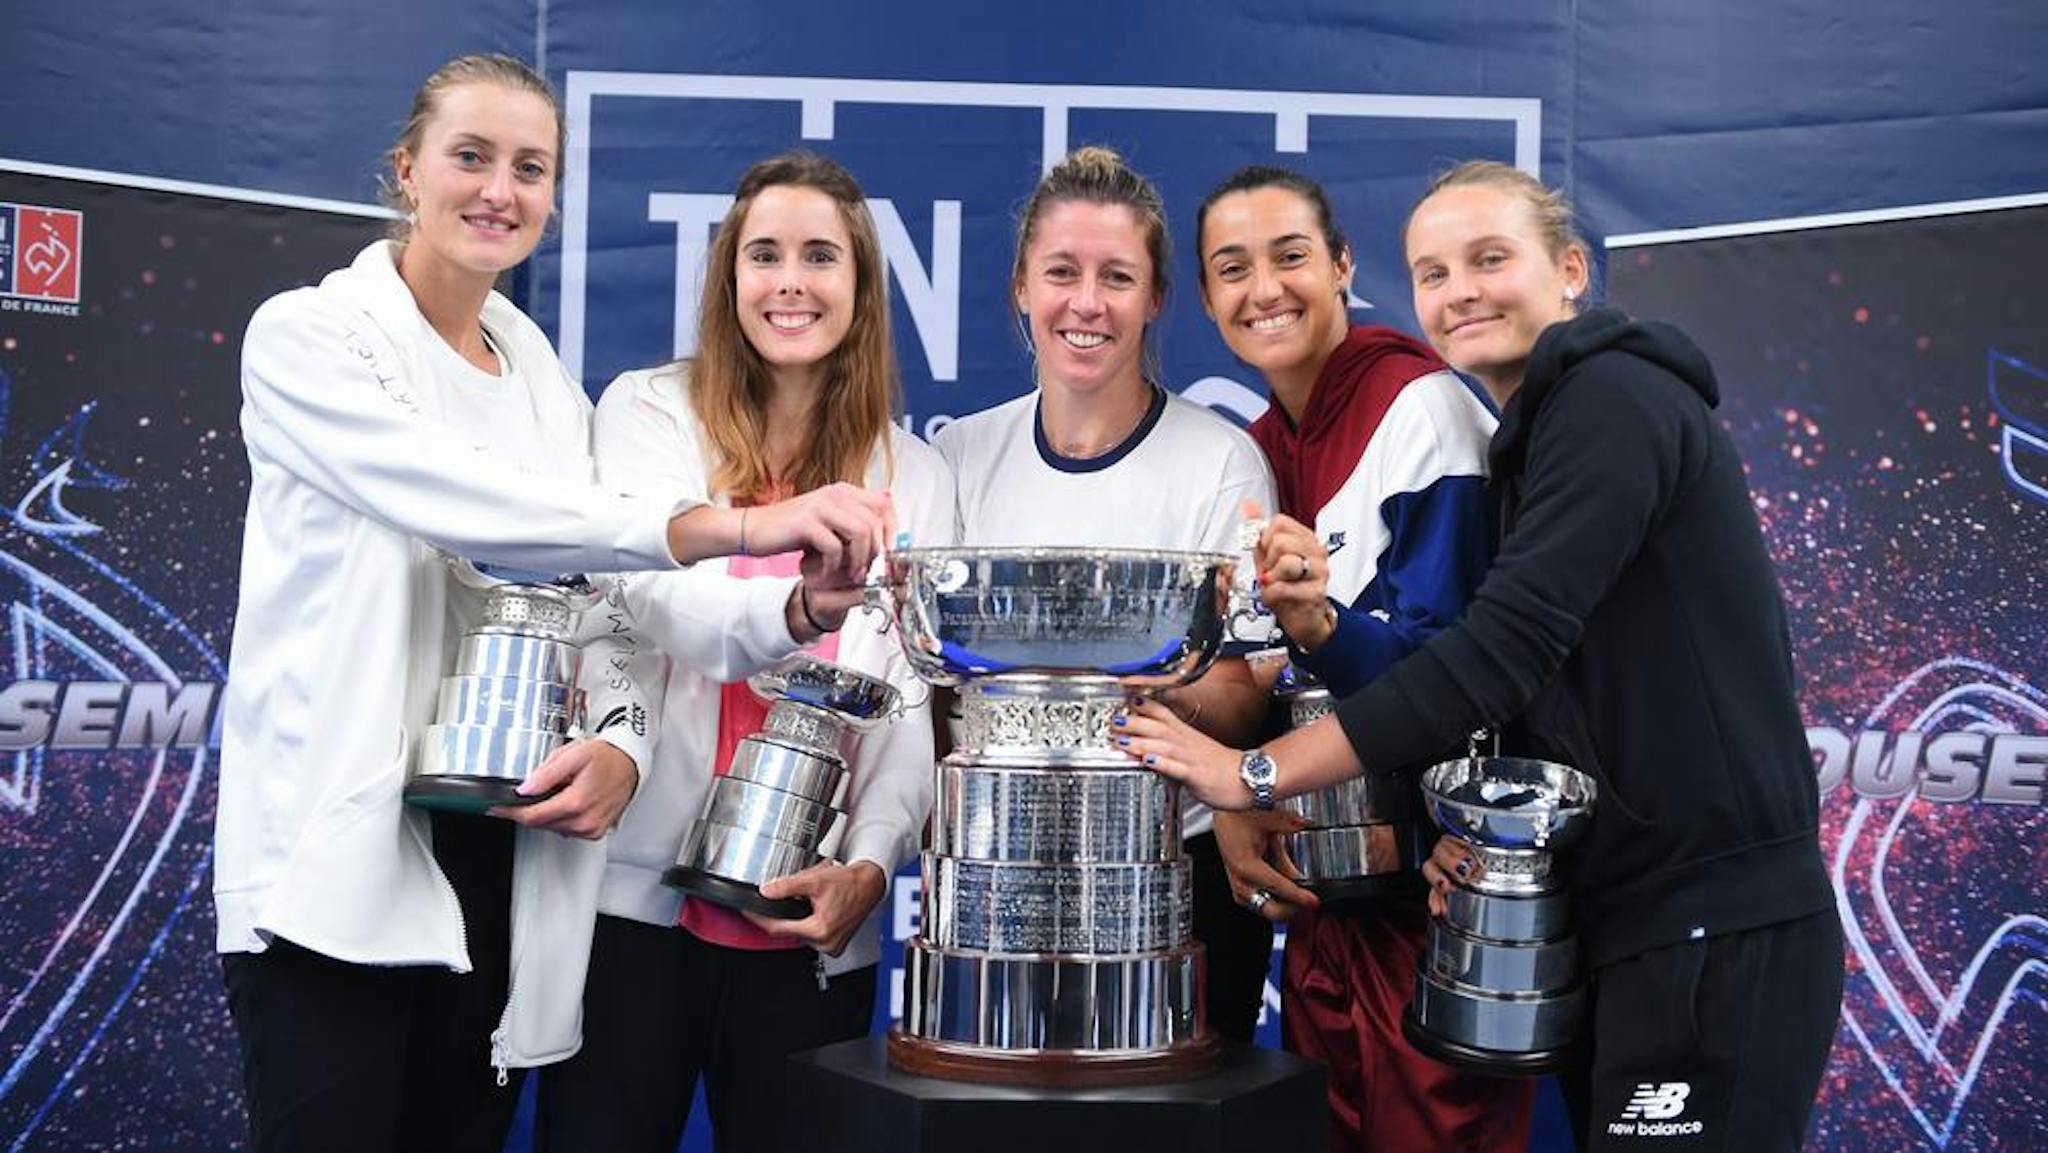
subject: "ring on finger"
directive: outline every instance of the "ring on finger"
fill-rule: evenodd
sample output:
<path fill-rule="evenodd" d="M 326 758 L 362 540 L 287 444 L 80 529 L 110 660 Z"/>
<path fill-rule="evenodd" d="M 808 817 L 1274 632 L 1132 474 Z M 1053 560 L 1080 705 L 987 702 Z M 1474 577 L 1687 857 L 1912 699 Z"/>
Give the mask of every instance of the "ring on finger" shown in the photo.
<path fill-rule="evenodd" d="M 1245 902 L 1245 907 L 1255 913 L 1262 913 L 1266 905 L 1274 899 L 1272 893 L 1266 889 L 1260 888 L 1250 893 Z"/>

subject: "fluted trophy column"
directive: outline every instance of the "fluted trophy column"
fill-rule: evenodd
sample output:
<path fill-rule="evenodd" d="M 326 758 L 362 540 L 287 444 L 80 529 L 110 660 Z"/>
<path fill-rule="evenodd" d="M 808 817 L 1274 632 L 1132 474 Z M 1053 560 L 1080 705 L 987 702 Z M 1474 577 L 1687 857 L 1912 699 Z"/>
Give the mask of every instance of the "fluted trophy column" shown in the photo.
<path fill-rule="evenodd" d="M 1130 695 L 1193 680 L 1211 663 L 1221 640 L 1234 561 L 1226 554 L 1098 549 L 959 549 L 905 549 L 890 556 L 892 613 L 913 666 L 932 683 L 960 686 L 964 726 L 962 743 L 938 765 L 920 933 L 906 945 L 904 1023 L 890 1038 L 891 1059 L 910 1071 L 959 1079 L 1089 1084 L 1174 1078 L 1206 1067 L 1216 1048 L 1202 1017 L 1202 947 L 1192 937 L 1190 863 L 1181 850 L 1180 788 L 1119 753 L 1111 744 L 1110 721 Z"/>
<path fill-rule="evenodd" d="M 581 577 L 504 579 L 485 573 L 464 559 L 447 559 L 456 581 L 480 596 L 480 622 L 461 637 L 452 667 L 439 686 L 435 719 L 421 734 L 412 773 L 403 793 L 406 802 L 415 806 L 471 813 L 535 803 L 545 798 L 520 794 L 517 787 L 557 749 L 579 735 L 583 718 L 578 679 L 582 655 L 575 640 L 578 615 L 599 601 L 600 593 Z"/>

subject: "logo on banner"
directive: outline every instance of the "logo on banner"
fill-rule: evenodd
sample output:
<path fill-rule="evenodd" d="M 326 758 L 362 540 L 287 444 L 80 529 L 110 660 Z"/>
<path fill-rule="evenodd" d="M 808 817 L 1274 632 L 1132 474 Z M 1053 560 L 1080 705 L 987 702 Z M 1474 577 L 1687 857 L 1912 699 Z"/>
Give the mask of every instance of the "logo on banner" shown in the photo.
<path fill-rule="evenodd" d="M 2048 505 L 2048 369 L 1992 348 L 1987 354 L 1989 365 L 1989 396 L 2001 424 L 2000 460 L 2009 486 L 2033 500 Z"/>
<path fill-rule="evenodd" d="M 83 253 L 83 213 L 75 210 L 0 202 L 0 308 L 10 311 L 50 312 L 65 315 L 76 315 L 80 292 L 80 269 Z"/>
<path fill-rule="evenodd" d="M 1911 825 L 1941 820 L 1923 801 L 1953 800 L 1970 793 L 1976 777 L 1984 800 L 2040 806 L 2048 754 L 2048 694 L 2015 673 L 1972 659 L 1952 657 L 1931 662 L 1907 676 L 1874 707 L 1861 729 L 1858 744 L 1881 745 L 1887 733 L 1895 743 L 1890 759 L 1872 753 L 1869 764 L 1886 766 L 1881 795 L 1859 784 L 1829 862 L 1851 963 L 1840 1010 L 1845 1027 L 1922 1130 L 1940 1148 L 1955 1137 L 1986 1060 L 2012 1024 L 2009 1045 L 2025 1046 L 2025 1018 L 2009 1013 L 2015 1006 L 2039 1002 L 2027 978 L 2048 969 L 2048 922 L 2027 909 L 1998 909 L 1982 939 L 1962 942 L 1966 962 L 1958 966 L 1945 956 L 1945 936 L 1961 927 L 1944 922 L 1931 934 L 1914 929 L 1913 865 Z M 1986 753 L 1982 761 L 1935 752 L 1943 740 L 1970 737 L 1955 748 Z M 1963 843 L 1970 852 L 1984 852 L 1990 828 L 1979 825 Z M 1911 757 L 1896 747 L 1910 743 L 1926 751 Z M 1953 837 L 1952 826 L 1938 825 L 1937 841 Z M 1916 775 L 1913 765 L 1922 759 L 1934 768 Z"/>
<path fill-rule="evenodd" d="M 0 658 L 8 670 L 0 697 L 0 862 L 7 868 L 16 931 L 0 941 L 0 963 L 11 976 L 0 1006 L 0 1143 L 24 1148 L 55 1103 L 74 1096 L 109 1028 L 184 912 L 205 895 L 215 716 L 224 663 L 207 643 L 149 592 L 87 550 L 102 528 L 64 505 L 67 488 L 120 490 L 127 482 L 95 466 L 85 454 L 88 403 L 22 458 L 0 461 L 8 499 L 0 511 Z M 0 436 L 9 431 L 10 381 L 0 371 Z M 69 284 L 76 291 L 76 213 L 72 214 Z M 44 250 L 36 256 L 46 286 L 57 257 Z M 15 248 L 7 262 L 18 272 L 24 258 Z M 9 238 L 20 216 L 9 211 Z"/>
<path fill-rule="evenodd" d="M 1809 726 L 1806 732 L 1823 798 L 1844 784 L 1863 801 L 1918 800 L 1944 805 L 1963 803 L 2041 807 L 2048 785 L 2048 699 L 2020 675 L 1967 658 L 1949 657 L 1926 664 L 1895 687 L 1866 724 L 1852 727 Z M 1942 709 L 1903 724 L 1879 721 L 1898 717 L 1897 702 L 1938 683 L 1947 684 Z"/>

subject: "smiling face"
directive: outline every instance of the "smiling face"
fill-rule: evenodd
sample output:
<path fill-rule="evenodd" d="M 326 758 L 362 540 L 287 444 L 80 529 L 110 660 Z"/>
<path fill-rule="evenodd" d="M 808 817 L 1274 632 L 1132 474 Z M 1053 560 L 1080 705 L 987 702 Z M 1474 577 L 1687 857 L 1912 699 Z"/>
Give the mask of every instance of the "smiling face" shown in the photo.
<path fill-rule="evenodd" d="M 552 209 L 556 181 L 558 126 L 552 106 L 540 95 L 486 81 L 456 85 L 441 93 L 435 113 L 423 125 L 416 150 L 399 152 L 394 161 L 396 175 L 415 216 L 408 235 L 405 262 L 411 270 L 444 276 L 449 273 L 492 279 L 525 260 L 537 246 Z"/>
<path fill-rule="evenodd" d="M 1430 343 L 1449 364 L 1479 379 L 1500 402 L 1519 387 L 1527 359 L 1539 335 L 1548 325 L 1570 319 L 1575 311 L 1568 298 L 1584 294 L 1588 273 L 1584 253 L 1574 245 L 1554 254 L 1543 240 L 1528 202 L 1509 192 L 1483 183 L 1447 186 L 1420 203 L 1411 218 L 1405 240 L 1416 315 Z"/>
<path fill-rule="evenodd" d="M 1142 389 L 1144 383 L 1141 368 L 1145 330 L 1161 305 L 1159 283 L 1139 216 L 1126 205 L 1063 200 L 1044 209 L 1038 219 L 1015 288 L 1016 307 L 1026 315 L 1043 387 L 1092 393 L 1118 388 Z"/>
<path fill-rule="evenodd" d="M 1204 305 L 1232 353 L 1266 375 L 1314 373 L 1344 337 L 1349 325 L 1346 303 L 1352 268 L 1348 252 L 1331 253 L 1313 205 L 1298 192 L 1270 185 L 1217 198 L 1201 223 Z"/>
<path fill-rule="evenodd" d="M 823 191 L 800 185 L 773 185 L 759 192 L 742 221 L 735 267 L 735 299 L 740 327 L 747 341 L 778 376 L 791 372 L 815 376 L 844 339 L 854 319 L 857 292 L 856 259 L 849 230 L 838 203 Z"/>

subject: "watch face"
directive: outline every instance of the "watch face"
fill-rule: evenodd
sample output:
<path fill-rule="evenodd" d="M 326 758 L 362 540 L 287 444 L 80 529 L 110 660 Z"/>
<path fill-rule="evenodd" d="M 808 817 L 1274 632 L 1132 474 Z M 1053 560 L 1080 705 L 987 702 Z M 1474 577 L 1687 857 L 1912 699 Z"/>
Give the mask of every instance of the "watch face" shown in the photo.
<path fill-rule="evenodd" d="M 1261 750 L 1253 750 L 1245 755 L 1240 772 L 1246 784 L 1256 792 L 1272 789 L 1276 774 L 1276 765 L 1272 758 Z"/>

